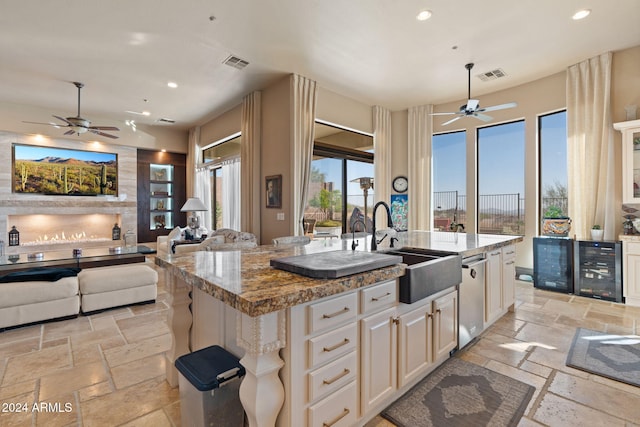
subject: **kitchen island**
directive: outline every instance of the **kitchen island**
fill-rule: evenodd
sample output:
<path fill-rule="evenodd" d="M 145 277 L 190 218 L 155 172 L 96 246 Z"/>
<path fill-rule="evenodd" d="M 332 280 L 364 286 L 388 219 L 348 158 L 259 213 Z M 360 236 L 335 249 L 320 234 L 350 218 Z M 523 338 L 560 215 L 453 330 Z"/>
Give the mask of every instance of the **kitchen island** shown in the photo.
<path fill-rule="evenodd" d="M 299 340 L 309 338 L 308 348 L 318 345 L 328 353 L 334 346 L 323 346 L 322 339 L 335 330 L 353 335 L 341 342 L 340 347 L 345 350 L 359 343 L 355 322 L 370 325 L 367 321 L 374 320 L 374 316 L 362 317 L 364 312 L 351 304 L 358 305 L 363 292 L 373 289 L 385 292 L 370 299 L 384 301 L 375 316 L 395 313 L 397 279 L 404 274 L 405 264 L 399 264 L 334 279 L 314 279 L 270 267 L 270 259 L 347 249 L 351 247 L 351 239 L 334 241 L 314 241 L 303 247 L 286 247 L 264 246 L 240 251 L 198 252 L 181 256 L 167 255 L 156 259 L 157 264 L 164 267 L 170 307 L 169 322 L 173 337 L 172 346 L 166 356 L 167 381 L 173 386 L 177 385 L 177 374 L 174 367 L 174 360 L 192 349 L 190 329 L 193 323 L 208 324 L 213 331 L 208 345 L 219 344 L 230 348 L 231 337 L 238 345 L 234 350 L 240 356 L 247 373 L 241 385 L 240 396 L 251 426 L 271 426 L 276 424 L 288 426 L 314 424 L 316 415 L 323 415 L 327 408 L 320 404 L 326 399 L 310 390 L 315 377 L 304 354 L 307 350 Z M 396 247 L 407 247 L 458 254 L 465 256 L 493 250 L 521 241 L 522 237 L 480 235 L 434 232 L 399 232 Z M 360 422 L 419 380 L 416 376 L 399 388 L 391 390 L 381 399 L 370 405 L 356 404 L 356 409 L 341 408 L 335 425 L 351 425 L 353 420 Z M 343 369 L 344 376 L 329 382 L 338 384 L 351 378 L 352 382 L 340 389 L 353 395 L 358 388 L 353 376 L 357 371 L 358 350 L 354 350 L 343 357 L 321 361 L 318 371 L 334 369 L 337 362 L 343 359 L 355 367 Z M 338 318 L 343 312 L 352 317 L 350 321 L 326 326 L 304 325 L 321 303 L 338 310 L 322 315 L 328 319 Z M 213 296 L 207 299 L 217 302 L 214 310 L 199 310 L 190 296 L 192 290 Z M 370 246 L 369 238 L 359 238 L 357 250 L 366 252 Z M 457 299 L 453 291 L 436 297 L 452 295 L 455 306 L 455 321 L 457 326 Z M 309 407 L 302 412 L 294 402 L 301 400 Z M 378 248 L 379 253 L 388 248 L 388 238 Z M 195 322 L 193 317 L 206 316 L 205 322 Z M 415 307 L 432 306 L 429 299 Z M 279 372 L 285 363 L 289 364 L 278 377 Z M 193 301 L 193 315 L 188 307 Z M 414 304 L 401 304 L 414 309 Z M 449 357 L 447 352 L 438 358 Z M 394 323 L 383 321 L 382 325 Z"/>

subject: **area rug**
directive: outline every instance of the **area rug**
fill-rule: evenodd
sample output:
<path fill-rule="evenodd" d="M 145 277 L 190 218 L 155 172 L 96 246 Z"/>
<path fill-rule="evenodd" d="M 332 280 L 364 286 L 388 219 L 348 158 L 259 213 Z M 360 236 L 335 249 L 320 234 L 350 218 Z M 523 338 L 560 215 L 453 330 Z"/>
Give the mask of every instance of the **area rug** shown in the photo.
<path fill-rule="evenodd" d="M 640 387 L 640 335 L 622 335 L 600 332 L 582 328 L 577 328 L 565 365 L 581 370 Z"/>
<path fill-rule="evenodd" d="M 523 414 L 536 388 L 519 381 L 469 362 L 454 357 L 448 360 L 381 413 L 384 418 L 401 427 L 444 426 L 451 427 L 474 426 L 516 426 Z"/>

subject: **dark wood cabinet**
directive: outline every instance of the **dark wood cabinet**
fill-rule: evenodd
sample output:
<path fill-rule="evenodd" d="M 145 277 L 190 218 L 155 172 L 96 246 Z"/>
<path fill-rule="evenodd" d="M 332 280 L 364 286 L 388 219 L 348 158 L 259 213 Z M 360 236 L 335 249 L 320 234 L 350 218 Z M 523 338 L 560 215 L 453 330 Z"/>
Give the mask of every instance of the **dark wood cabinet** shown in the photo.
<path fill-rule="evenodd" d="M 138 210 L 138 242 L 155 242 L 158 236 L 166 235 L 177 226 L 184 226 L 186 222 L 186 213 L 179 211 L 186 201 L 186 154 L 181 154 L 139 149 L 137 153 L 137 188 Z"/>

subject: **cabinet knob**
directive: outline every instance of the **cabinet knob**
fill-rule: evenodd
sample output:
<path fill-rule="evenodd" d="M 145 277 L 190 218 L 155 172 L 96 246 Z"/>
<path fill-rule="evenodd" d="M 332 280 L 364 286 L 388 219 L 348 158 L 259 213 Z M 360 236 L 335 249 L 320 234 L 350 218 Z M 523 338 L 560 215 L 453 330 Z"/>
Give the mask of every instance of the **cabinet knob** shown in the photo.
<path fill-rule="evenodd" d="M 393 319 L 392 317 L 392 322 L 397 325 L 398 325 L 400 321 L 399 317 L 394 317 Z"/>

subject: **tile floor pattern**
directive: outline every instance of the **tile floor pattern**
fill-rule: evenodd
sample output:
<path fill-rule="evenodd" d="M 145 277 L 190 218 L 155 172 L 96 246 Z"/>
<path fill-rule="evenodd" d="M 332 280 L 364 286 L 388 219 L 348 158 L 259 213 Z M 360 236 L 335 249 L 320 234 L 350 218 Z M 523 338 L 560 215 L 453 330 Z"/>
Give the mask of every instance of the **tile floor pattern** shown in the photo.
<path fill-rule="evenodd" d="M 170 388 L 165 380 L 163 352 L 170 347 L 170 336 L 166 321 L 168 310 L 163 278 L 160 274 L 159 293 L 156 304 L 117 309 L 86 317 L 20 328 L 0 333 L 0 426 L 180 426 L 179 390 Z M 640 388 L 627 385 L 566 367 L 565 360 L 576 327 L 580 326 L 612 333 L 633 334 L 640 332 L 640 309 L 612 303 L 534 289 L 530 283 L 518 282 L 516 311 L 505 316 L 485 332 L 473 346 L 461 354 L 462 358 L 535 386 L 536 391 L 519 426 L 640 426 Z M 393 425 L 377 416 L 366 427 L 387 427 Z M 33 411 L 33 402 L 49 404 L 48 410 Z M 18 412 L 15 404 L 27 404 L 27 412 Z"/>

